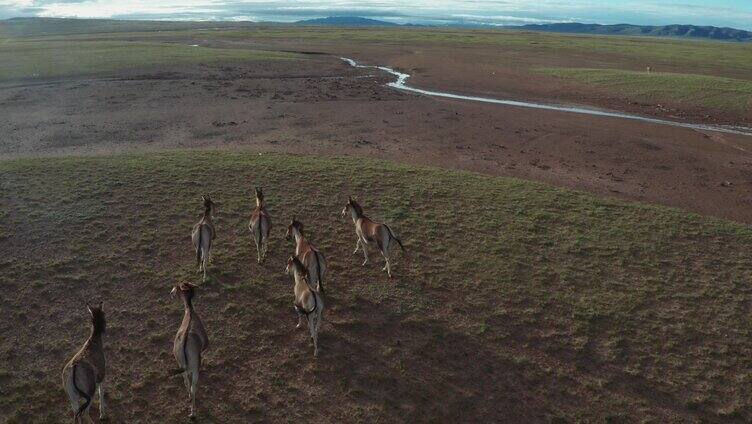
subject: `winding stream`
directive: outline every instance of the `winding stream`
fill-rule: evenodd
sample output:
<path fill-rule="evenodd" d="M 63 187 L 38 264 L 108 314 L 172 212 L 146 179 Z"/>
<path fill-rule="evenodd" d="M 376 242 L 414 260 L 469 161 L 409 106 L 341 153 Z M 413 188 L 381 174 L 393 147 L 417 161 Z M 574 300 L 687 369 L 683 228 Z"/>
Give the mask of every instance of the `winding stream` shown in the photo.
<path fill-rule="evenodd" d="M 484 97 L 463 95 L 446 92 L 421 89 L 409 86 L 406 82 L 411 75 L 399 72 L 389 67 L 359 64 L 355 60 L 342 57 L 341 59 L 354 67 L 359 68 L 377 69 L 396 76 L 398 80 L 386 84 L 390 87 L 404 91 L 412 92 L 431 96 L 511 106 L 555 111 L 605 117 L 625 119 L 702 131 L 708 131 L 747 136 L 752 136 L 752 128 L 687 123 L 647 117 L 618 112 L 606 111 L 574 107 L 561 106 L 546 104 L 500 99 Z"/>

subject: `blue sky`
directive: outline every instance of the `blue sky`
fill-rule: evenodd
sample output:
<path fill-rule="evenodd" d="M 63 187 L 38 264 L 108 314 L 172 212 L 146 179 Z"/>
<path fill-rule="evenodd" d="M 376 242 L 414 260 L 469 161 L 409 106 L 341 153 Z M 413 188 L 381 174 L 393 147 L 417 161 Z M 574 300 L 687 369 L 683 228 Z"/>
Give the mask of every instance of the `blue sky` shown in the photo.
<path fill-rule="evenodd" d="M 351 15 L 366 16 L 401 23 L 440 23 L 458 20 L 473 23 L 500 25 L 559 22 L 626 23 L 660 25 L 673 23 L 726 26 L 752 30 L 752 0 L 487 0 L 301 0 L 287 1 L 263 0 L 0 0 L 0 18 L 20 16 L 72 17 L 135 19 L 292 21 L 306 18 L 336 15 Z"/>

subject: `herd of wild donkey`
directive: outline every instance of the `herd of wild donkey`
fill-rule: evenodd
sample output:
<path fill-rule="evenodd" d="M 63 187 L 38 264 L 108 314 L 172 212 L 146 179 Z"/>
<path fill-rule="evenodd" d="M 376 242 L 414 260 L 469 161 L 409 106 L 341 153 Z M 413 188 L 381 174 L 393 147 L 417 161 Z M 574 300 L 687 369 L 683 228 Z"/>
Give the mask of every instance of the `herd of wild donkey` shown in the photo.
<path fill-rule="evenodd" d="M 69 397 L 74 415 L 74 423 L 91 422 L 89 410 L 93 396 L 98 392 L 100 420 L 105 418 L 104 382 L 105 372 L 105 359 L 102 336 L 106 328 L 105 315 L 101 303 L 97 306 L 87 305 L 92 321 L 91 334 L 82 348 L 65 366 L 62 374 L 63 386 Z M 318 356 L 318 333 L 323 317 L 324 304 L 322 296 L 326 265 L 323 255 L 304 236 L 302 223 L 293 219 L 287 228 L 286 239 L 295 238 L 295 254 L 287 260 L 286 274 L 292 273 L 294 281 L 294 309 L 298 316 L 297 328 L 301 327 L 305 316 L 314 348 L 314 356 Z M 184 315 L 174 341 L 173 352 L 180 369 L 174 374 L 182 374 L 190 395 L 191 407 L 190 418 L 196 417 L 196 396 L 201 356 L 208 346 L 208 338 L 204 327 L 192 304 L 196 286 L 189 283 L 181 283 L 173 287 L 171 294 L 180 297 L 184 305 Z M 343 216 L 350 214 L 354 223 L 357 239 L 354 255 L 361 249 L 365 258 L 363 265 L 368 262 L 367 247 L 376 246 L 385 259 L 384 269 L 391 278 L 390 252 L 396 243 L 404 250 L 400 240 L 386 224 L 378 223 L 365 216 L 360 205 L 351 196 L 341 212 Z M 203 274 L 202 281 L 206 281 L 206 271 L 215 234 L 213 222 L 214 202 L 207 196 L 202 196 L 204 211 L 202 218 L 193 228 L 191 236 L 199 269 Z M 271 220 L 265 205 L 262 189 L 255 188 L 256 206 L 252 212 L 249 227 L 256 245 L 258 263 L 266 256 Z"/>

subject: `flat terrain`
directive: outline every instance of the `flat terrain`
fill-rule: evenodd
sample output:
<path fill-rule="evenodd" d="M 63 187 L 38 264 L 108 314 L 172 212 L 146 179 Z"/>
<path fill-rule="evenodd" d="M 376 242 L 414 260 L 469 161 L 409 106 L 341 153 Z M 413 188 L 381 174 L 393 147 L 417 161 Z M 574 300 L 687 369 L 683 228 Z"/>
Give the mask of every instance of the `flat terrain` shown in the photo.
<path fill-rule="evenodd" d="M 0 414 L 9 422 L 60 422 L 68 410 L 59 382 L 62 365 L 86 338 L 89 323 L 83 301 L 104 299 L 109 322 L 106 340 L 110 413 L 114 422 L 185 422 L 189 404 L 181 381 L 164 375 L 174 368 L 170 345 L 181 316 L 181 306 L 167 295 L 173 282 L 197 280 L 188 233 L 200 212 L 199 193 L 210 192 L 218 202 L 216 248 L 208 282 L 199 288 L 195 304 L 212 338 L 199 395 L 201 422 L 307 421 L 390 422 L 472 421 L 477 422 L 748 422 L 752 417 L 749 401 L 752 349 L 749 324 L 752 233 L 746 227 L 669 209 L 610 200 L 524 181 L 352 159 L 327 160 L 272 154 L 179 152 L 147 155 L 5 161 L 0 163 L 1 241 L 3 304 L 0 310 Z M 294 329 L 291 280 L 281 271 L 292 246 L 282 238 L 284 224 L 293 214 L 302 220 L 330 263 L 327 323 L 323 325 L 320 357 L 314 360 L 306 332 Z M 405 241 L 408 255 L 397 254 L 396 279 L 387 280 L 378 261 L 364 268 L 353 254 L 353 222 L 338 215 L 347 193 L 357 194 L 371 217 L 388 220 Z M 275 225 L 268 263 L 257 265 L 247 226 L 253 185 L 264 185 Z"/>
<path fill-rule="evenodd" d="M 103 41 L 91 41 L 79 42 L 66 40 L 44 42 L 24 41 L 6 41 L 0 45 L 0 57 L 5 58 L 0 64 L 0 81 L 31 79 L 43 79 L 73 75 L 81 76 L 102 74 L 108 72 L 168 65 L 175 66 L 199 63 L 228 63 L 258 60 L 276 60 L 296 58 L 293 54 L 276 52 L 229 49 L 195 48 L 196 46 L 149 42 Z"/>
<path fill-rule="evenodd" d="M 0 39 L 34 41 L 42 44 L 56 41 L 118 41 L 173 42 L 238 49 L 305 50 L 352 56 L 357 59 L 397 67 L 411 74 L 415 83 L 423 87 L 517 99 L 582 104 L 683 120 L 743 125 L 752 125 L 749 83 L 752 79 L 752 43 L 730 43 L 643 37 L 585 36 L 515 31 L 420 28 L 348 28 L 230 23 L 92 21 L 88 26 L 74 20 L 48 20 L 37 22 L 0 22 Z M 621 78 L 613 78 L 606 83 L 591 84 L 589 80 L 561 78 L 546 72 L 540 72 L 542 68 L 585 68 L 609 72 L 630 71 Z M 624 89 L 637 73 L 644 74 L 649 66 L 652 71 L 648 81 L 659 81 L 659 86 L 681 85 L 683 90 Z M 683 78 L 703 79 L 705 84 L 684 84 Z M 735 101 L 712 101 L 729 96 Z"/>
<path fill-rule="evenodd" d="M 262 57 L 216 63 L 212 56 L 219 48 L 186 47 L 172 43 L 161 48 L 191 49 L 198 63 L 179 66 L 155 65 L 91 75 L 9 82 L 0 91 L 0 133 L 4 134 L 0 157 L 13 157 L 167 150 L 177 148 L 213 148 L 302 153 L 324 156 L 351 155 L 470 170 L 491 174 L 520 177 L 601 194 L 670 205 L 743 222 L 752 222 L 752 138 L 691 130 L 613 119 L 428 98 L 399 92 L 384 86 L 389 76 L 375 71 L 353 69 L 337 58 L 324 55 Z"/>

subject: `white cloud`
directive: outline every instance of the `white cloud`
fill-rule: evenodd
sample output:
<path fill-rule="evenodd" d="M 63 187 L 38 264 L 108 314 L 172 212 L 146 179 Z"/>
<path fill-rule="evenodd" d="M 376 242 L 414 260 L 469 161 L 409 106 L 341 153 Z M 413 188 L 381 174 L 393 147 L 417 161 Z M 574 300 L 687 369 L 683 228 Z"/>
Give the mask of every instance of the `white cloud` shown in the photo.
<path fill-rule="evenodd" d="M 367 16 L 379 16 L 402 22 L 444 22 L 455 19 L 492 24 L 512 24 L 566 22 L 577 20 L 588 22 L 614 23 L 624 21 L 631 23 L 686 23 L 737 26 L 752 29 L 752 0 L 745 7 L 731 0 L 286 0 L 51 0 L 0 0 L 0 18 L 21 15 L 31 15 L 47 17 L 181 19 L 264 20 L 294 20 L 306 17 L 349 14 Z"/>

